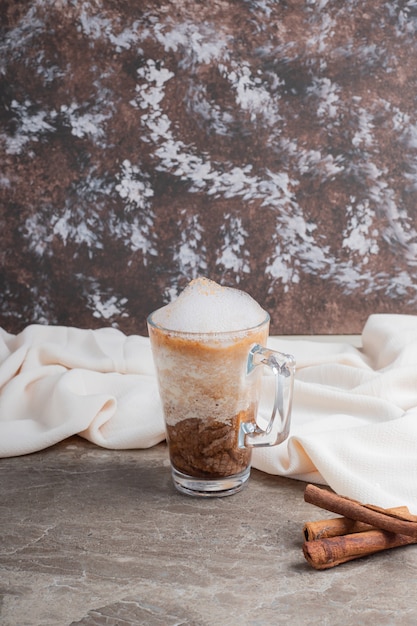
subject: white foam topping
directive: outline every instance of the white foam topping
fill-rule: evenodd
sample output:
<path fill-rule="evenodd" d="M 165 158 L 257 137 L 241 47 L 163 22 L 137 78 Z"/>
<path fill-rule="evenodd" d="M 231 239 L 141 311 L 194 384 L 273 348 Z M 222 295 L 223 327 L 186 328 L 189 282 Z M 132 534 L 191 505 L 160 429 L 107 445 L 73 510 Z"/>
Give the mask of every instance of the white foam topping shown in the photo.
<path fill-rule="evenodd" d="M 172 330 L 194 333 L 217 332 L 229 332 L 252 328 L 262 323 L 267 317 L 266 311 L 248 294 L 235 288 L 223 287 L 213 281 L 206 278 L 199 278 L 190 282 L 177 299 L 153 313 L 153 321 L 160 326 Z"/>

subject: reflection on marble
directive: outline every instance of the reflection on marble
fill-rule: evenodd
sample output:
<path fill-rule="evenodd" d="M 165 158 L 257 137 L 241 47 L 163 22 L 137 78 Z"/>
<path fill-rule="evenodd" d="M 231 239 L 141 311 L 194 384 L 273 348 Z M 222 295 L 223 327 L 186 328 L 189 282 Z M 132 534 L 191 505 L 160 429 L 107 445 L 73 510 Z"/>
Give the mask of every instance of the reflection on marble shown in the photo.
<path fill-rule="evenodd" d="M 414 626 L 417 618 L 417 600 L 410 586 L 417 575 L 417 546 L 399 548 L 318 573 L 305 562 L 301 549 L 303 522 L 329 515 L 303 501 L 304 483 L 253 471 L 248 488 L 234 496 L 207 501 L 180 495 L 172 487 L 165 443 L 148 450 L 115 452 L 99 448 L 79 438 L 73 438 L 37 454 L 1 460 L 0 469 L 0 510 L 1 528 L 0 561 L 0 623 L 4 626 L 144 625 L 149 626 L 274 626 L 278 624 L 317 625 L 374 624 Z"/>
<path fill-rule="evenodd" d="M 127 332 L 145 332 L 145 315 L 177 293 L 189 279 L 202 273 L 227 284 L 239 284 L 271 312 L 274 334 L 359 333 L 370 312 L 416 312 L 417 84 L 417 3 L 400 0 L 329 1 L 215 0 L 206 4 L 197 0 L 127 0 L 123 3 L 61 0 L 3 2 L 1 50 L 1 113 L 0 144 L 2 168 L 0 324 L 15 333 L 30 322 L 96 327 L 111 324 Z"/>

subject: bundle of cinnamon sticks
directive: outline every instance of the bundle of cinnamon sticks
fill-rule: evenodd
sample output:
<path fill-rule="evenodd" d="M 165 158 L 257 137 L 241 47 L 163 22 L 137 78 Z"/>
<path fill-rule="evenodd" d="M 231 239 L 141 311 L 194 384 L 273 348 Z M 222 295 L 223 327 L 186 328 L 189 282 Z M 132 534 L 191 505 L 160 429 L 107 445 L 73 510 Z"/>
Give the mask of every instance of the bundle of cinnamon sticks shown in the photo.
<path fill-rule="evenodd" d="M 417 543 L 417 516 L 412 515 L 406 506 L 389 509 L 385 509 L 375 506 L 361 503 L 328 490 L 311 484 L 306 486 L 304 497 L 305 501 L 337 514 L 341 517 L 305 523 L 303 530 L 304 536 L 303 553 L 308 563 L 316 569 L 321 570 L 331 568 L 351 560 L 365 556 L 391 548 Z"/>

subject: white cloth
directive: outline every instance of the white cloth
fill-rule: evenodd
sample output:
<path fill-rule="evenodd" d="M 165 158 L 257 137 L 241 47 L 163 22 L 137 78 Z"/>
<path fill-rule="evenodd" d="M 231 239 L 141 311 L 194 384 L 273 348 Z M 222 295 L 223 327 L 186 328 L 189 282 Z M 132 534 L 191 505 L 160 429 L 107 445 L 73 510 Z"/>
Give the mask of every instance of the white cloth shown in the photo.
<path fill-rule="evenodd" d="M 346 342 L 338 343 L 270 337 L 269 347 L 295 355 L 297 363 L 291 430 L 289 439 L 278 447 L 254 449 L 252 466 L 266 472 L 329 485 L 338 493 L 382 507 L 406 505 L 417 515 L 417 316 L 391 315 L 373 315 L 368 320 L 362 332 L 362 348 L 356 348 Z M 151 447 L 165 438 L 163 418 L 148 337 L 127 336 L 115 329 L 86 330 L 74 328 L 32 325 L 16 336 L 0 329 L 0 457 L 20 455 L 41 450 L 76 433 L 102 447 L 115 449 Z M 265 376 L 260 414 L 266 418 L 270 412 L 273 390 L 272 376 Z"/>

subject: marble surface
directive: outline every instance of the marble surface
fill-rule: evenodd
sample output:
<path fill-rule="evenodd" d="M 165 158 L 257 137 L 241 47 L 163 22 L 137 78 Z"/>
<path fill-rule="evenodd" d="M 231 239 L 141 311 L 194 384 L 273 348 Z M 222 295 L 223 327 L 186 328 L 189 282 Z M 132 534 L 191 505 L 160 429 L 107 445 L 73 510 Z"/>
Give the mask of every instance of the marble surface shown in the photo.
<path fill-rule="evenodd" d="M 0 465 L 0 623 L 4 626 L 120 626 L 129 624 L 151 626 L 271 626 L 279 624 L 334 626 L 350 624 L 414 626 L 417 620 L 415 581 L 417 574 L 417 546 L 402 547 L 321 572 L 311 569 L 301 553 L 303 522 L 328 516 L 303 500 L 304 483 L 253 471 L 249 485 L 242 493 L 226 498 L 200 500 L 181 495 L 172 488 L 165 443 L 147 450 L 118 452 L 103 450 L 75 437 L 37 454 L 1 460 Z"/>
<path fill-rule="evenodd" d="M 1 2 L 0 45 L 0 324 L 14 334 L 31 322 L 92 327 L 113 325 L 128 333 L 145 333 L 145 316 L 173 296 L 192 278 L 201 274 L 248 291 L 271 313 L 273 334 L 360 333 L 370 312 L 416 313 L 417 191 L 417 9 L 415 1 L 395 0 L 303 0 L 211 0 L 135 0 L 94 2 L 90 0 L 14 0 Z"/>

